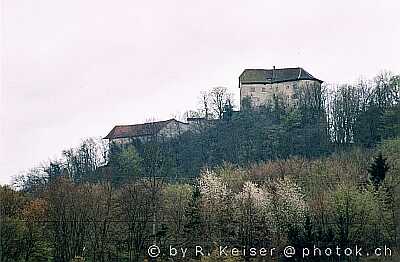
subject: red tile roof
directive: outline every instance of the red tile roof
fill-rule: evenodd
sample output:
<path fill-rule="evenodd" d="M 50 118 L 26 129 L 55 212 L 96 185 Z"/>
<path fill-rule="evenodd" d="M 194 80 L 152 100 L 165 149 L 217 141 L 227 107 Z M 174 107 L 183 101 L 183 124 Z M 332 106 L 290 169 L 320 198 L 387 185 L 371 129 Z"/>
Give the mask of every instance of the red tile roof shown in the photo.
<path fill-rule="evenodd" d="M 149 136 L 158 134 L 162 129 L 172 122 L 177 122 L 182 123 L 174 119 L 169 119 L 169 120 L 154 122 L 140 124 L 130 125 L 118 125 L 113 128 L 104 139 L 110 139 L 123 138 L 136 137 Z"/>

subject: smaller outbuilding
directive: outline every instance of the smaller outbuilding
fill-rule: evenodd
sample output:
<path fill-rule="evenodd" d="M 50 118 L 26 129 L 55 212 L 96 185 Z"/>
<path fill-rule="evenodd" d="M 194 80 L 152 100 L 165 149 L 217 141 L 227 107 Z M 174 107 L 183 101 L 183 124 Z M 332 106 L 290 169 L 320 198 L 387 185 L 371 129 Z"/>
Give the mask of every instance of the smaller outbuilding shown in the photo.
<path fill-rule="evenodd" d="M 152 122 L 130 125 L 118 125 L 113 128 L 104 139 L 107 139 L 111 142 L 115 142 L 121 144 L 129 143 L 134 139 L 138 139 L 143 142 L 156 137 L 165 138 L 170 138 L 175 137 L 185 132 L 189 129 L 189 124 L 181 122 L 175 119 L 168 119 L 170 120 Z"/>

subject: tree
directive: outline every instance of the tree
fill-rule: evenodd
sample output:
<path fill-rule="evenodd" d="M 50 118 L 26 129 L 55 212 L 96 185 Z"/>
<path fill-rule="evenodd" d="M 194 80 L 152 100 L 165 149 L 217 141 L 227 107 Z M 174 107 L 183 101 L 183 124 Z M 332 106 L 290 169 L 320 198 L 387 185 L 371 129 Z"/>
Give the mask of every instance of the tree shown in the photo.
<path fill-rule="evenodd" d="M 147 142 L 143 145 L 142 162 L 142 168 L 143 168 L 142 172 L 146 177 L 157 178 L 166 177 L 170 176 L 170 177 L 174 176 L 175 172 L 175 162 L 172 155 L 168 153 L 168 148 L 163 147 L 162 144 L 158 143 L 154 141 L 149 141 L 151 142 Z"/>
<path fill-rule="evenodd" d="M 400 104 L 396 104 L 396 105 L 389 109 L 384 112 L 383 115 L 382 123 L 381 136 L 383 139 L 399 137 L 400 135 Z"/>
<path fill-rule="evenodd" d="M 49 181 L 50 181 L 62 175 L 62 163 L 57 161 L 51 161 L 47 167 L 43 170 L 48 174 L 48 177 Z"/>
<path fill-rule="evenodd" d="M 226 87 L 213 87 L 209 93 L 210 107 L 210 108 L 215 115 L 216 115 L 218 119 L 222 119 L 223 117 L 225 106 L 226 105 L 232 101 L 232 94 L 228 92 Z"/>
<path fill-rule="evenodd" d="M 110 157 L 109 164 L 113 171 L 113 175 L 112 179 L 115 183 L 119 184 L 129 179 L 136 178 L 140 175 L 141 171 L 141 166 L 142 160 L 133 145 L 122 145 L 112 144 L 110 151 Z"/>
<path fill-rule="evenodd" d="M 192 186 L 185 184 L 168 184 L 162 191 L 162 199 L 161 212 L 164 213 L 164 219 L 168 221 L 163 223 L 164 227 L 167 231 L 164 237 L 168 242 L 170 244 L 182 244 L 181 239 L 185 238 L 184 231 L 186 219 L 186 215 L 187 209 L 191 200 L 192 194 Z"/>
<path fill-rule="evenodd" d="M 46 187 L 48 183 L 49 177 L 49 176 L 42 167 L 35 167 L 37 168 L 32 168 L 28 170 L 28 171 L 21 175 L 16 177 L 13 182 L 13 186 L 19 190 L 35 195 L 40 195 Z"/>
<path fill-rule="evenodd" d="M 24 241 L 23 245 L 24 249 L 24 261 L 46 261 L 51 254 L 51 243 L 49 240 L 49 232 L 46 228 L 46 224 L 41 221 L 46 220 L 48 212 L 47 211 L 47 202 L 42 198 L 35 198 L 28 202 L 25 206 L 21 213 L 25 223 L 24 229 Z"/>
<path fill-rule="evenodd" d="M 23 242 L 25 230 L 23 221 L 18 217 L 27 201 L 26 196 L 21 192 L 13 190 L 10 186 L 0 186 L 0 261 L 23 261 L 24 247 L 24 240 Z"/>
<path fill-rule="evenodd" d="M 345 145 L 350 144 L 354 142 L 354 131 L 357 118 L 359 111 L 359 99 L 358 90 L 356 87 L 349 85 L 344 85 L 338 87 L 336 91 L 333 94 L 333 98 L 331 98 L 330 113 L 330 121 L 332 132 L 332 140 L 337 144 L 341 145 Z"/>
<path fill-rule="evenodd" d="M 119 218 L 119 214 L 115 200 L 116 198 L 115 190 L 110 183 L 106 183 L 102 184 L 90 184 L 82 185 L 82 189 L 86 192 L 86 202 L 87 204 L 86 208 L 88 212 L 88 220 L 90 228 L 88 231 L 87 236 L 88 241 L 86 243 L 87 250 L 85 250 L 86 257 L 91 257 L 92 261 L 110 261 L 115 254 L 115 246 L 113 242 L 117 234 L 116 228 L 120 229 L 118 223 L 112 223 L 112 221 Z"/>
<path fill-rule="evenodd" d="M 372 147 L 376 145 L 380 141 L 381 137 L 381 133 L 383 122 L 383 113 L 380 108 L 374 105 L 370 105 L 372 106 L 367 107 L 366 111 L 360 112 L 356 121 L 354 131 L 354 139 L 356 143 L 366 147 Z"/>
<path fill-rule="evenodd" d="M 251 98 L 249 96 L 245 96 L 247 97 L 242 98 L 241 103 L 241 109 L 240 107 L 241 112 L 247 112 L 252 109 Z"/>
<path fill-rule="evenodd" d="M 308 207 L 301 189 L 297 184 L 288 178 L 283 178 L 277 180 L 272 191 L 273 204 L 274 212 L 274 221 L 276 221 L 277 225 L 276 233 L 278 234 L 278 241 L 282 238 L 282 234 L 287 234 L 291 231 L 299 231 L 303 229 L 303 224 L 305 220 L 308 209 Z"/>
<path fill-rule="evenodd" d="M 271 233 L 275 231 L 274 227 L 276 224 L 273 215 L 272 195 L 264 188 L 259 187 L 258 185 L 250 181 L 246 181 L 243 186 L 242 190 L 235 196 L 235 203 L 230 208 L 234 207 L 237 212 L 236 216 L 238 227 L 238 237 L 240 246 L 255 247 L 261 247 L 270 244 L 271 238 Z"/>
<path fill-rule="evenodd" d="M 233 107 L 230 100 L 228 100 L 224 107 L 223 115 L 223 119 L 228 121 L 231 120 L 233 113 Z"/>
<path fill-rule="evenodd" d="M 83 255 L 85 244 L 85 238 L 89 229 L 88 218 L 89 209 L 85 200 L 87 200 L 87 192 L 84 188 L 77 185 L 72 182 L 71 178 L 61 176 L 53 181 L 49 186 L 46 195 L 46 201 L 48 204 L 48 211 L 47 216 L 50 221 L 54 222 L 50 224 L 51 236 L 54 247 L 54 261 L 69 261 L 74 257 Z"/>
<path fill-rule="evenodd" d="M 75 182 L 83 182 L 90 181 L 96 179 L 95 174 L 97 169 L 100 165 L 105 163 L 105 155 L 103 142 L 97 139 L 89 138 L 83 141 L 77 148 L 71 148 L 63 151 L 62 153 L 63 157 L 62 161 L 69 175 L 73 180 Z"/>
<path fill-rule="evenodd" d="M 123 241 L 123 247 L 126 247 L 128 257 L 128 261 L 140 261 L 140 258 L 143 254 L 145 245 L 151 236 L 151 229 L 153 213 L 149 208 L 153 207 L 152 193 L 146 185 L 147 181 L 135 181 L 127 184 L 122 187 L 117 202 L 120 209 L 120 216 L 122 221 L 124 221 L 122 230 L 126 233 L 121 236 Z"/>
<path fill-rule="evenodd" d="M 388 159 L 383 157 L 382 153 L 379 153 L 377 157 L 376 157 L 368 170 L 368 171 L 370 175 L 370 179 L 374 186 L 377 188 L 379 187 L 385 178 L 386 174 L 389 169 L 389 167 L 386 161 Z"/>
<path fill-rule="evenodd" d="M 386 209 L 382 204 L 377 194 L 370 188 L 359 189 L 354 185 L 344 183 L 339 185 L 335 191 L 331 193 L 331 198 L 330 209 L 333 229 L 339 246 L 347 246 L 357 244 L 363 245 L 366 247 L 375 246 L 385 242 L 381 240 L 385 239 L 386 227 L 388 220 Z"/>
<path fill-rule="evenodd" d="M 205 119 L 208 119 L 210 115 L 210 97 L 208 92 L 204 91 L 202 91 L 200 97 L 200 112 L 204 113 L 203 114 Z"/>
<path fill-rule="evenodd" d="M 397 75 L 393 75 L 393 73 L 388 71 L 383 71 L 377 75 L 374 79 L 374 91 L 373 95 L 374 102 L 379 108 L 383 109 L 387 109 L 400 102 L 400 83 L 399 81 L 400 77 Z"/>
<path fill-rule="evenodd" d="M 201 194 L 199 186 L 195 185 L 192 191 L 191 198 L 185 210 L 185 218 L 186 220 L 183 229 L 185 242 L 188 244 L 195 244 L 201 241 L 203 237 L 204 231 L 204 226 L 201 207 Z"/>

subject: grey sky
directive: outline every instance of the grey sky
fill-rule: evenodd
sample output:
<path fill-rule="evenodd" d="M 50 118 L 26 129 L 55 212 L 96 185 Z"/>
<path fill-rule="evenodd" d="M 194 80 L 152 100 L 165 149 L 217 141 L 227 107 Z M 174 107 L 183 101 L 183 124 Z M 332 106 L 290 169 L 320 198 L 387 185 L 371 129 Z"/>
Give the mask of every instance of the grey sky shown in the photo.
<path fill-rule="evenodd" d="M 352 82 L 360 76 L 370 77 L 385 69 L 400 73 L 400 29 L 398 17 L 400 9 L 400 1 L 369 0 L 301 1 L 246 1 L 222 0 L 204 1 L 174 0 L 170 1 L 30 0 L 2 0 L 1 53 L 1 88 L 0 183 L 6 183 L 19 172 L 56 156 L 64 149 L 75 146 L 85 137 L 104 136 L 116 124 L 128 124 L 141 122 L 149 118 L 167 119 L 172 115 L 196 107 L 199 91 L 215 86 L 227 86 L 238 96 L 237 80 L 243 68 L 261 68 L 302 66 L 317 78 L 333 83 Z"/>

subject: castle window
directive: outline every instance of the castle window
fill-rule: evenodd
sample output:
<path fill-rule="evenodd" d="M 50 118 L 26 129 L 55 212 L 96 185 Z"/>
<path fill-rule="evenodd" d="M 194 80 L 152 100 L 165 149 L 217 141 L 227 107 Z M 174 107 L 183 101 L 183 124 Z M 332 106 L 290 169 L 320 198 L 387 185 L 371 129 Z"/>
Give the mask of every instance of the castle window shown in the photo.
<path fill-rule="evenodd" d="M 266 88 L 264 87 L 262 87 L 262 92 L 266 92 Z"/>
<path fill-rule="evenodd" d="M 251 87 L 251 92 L 255 92 L 255 87 Z"/>

